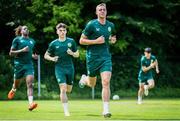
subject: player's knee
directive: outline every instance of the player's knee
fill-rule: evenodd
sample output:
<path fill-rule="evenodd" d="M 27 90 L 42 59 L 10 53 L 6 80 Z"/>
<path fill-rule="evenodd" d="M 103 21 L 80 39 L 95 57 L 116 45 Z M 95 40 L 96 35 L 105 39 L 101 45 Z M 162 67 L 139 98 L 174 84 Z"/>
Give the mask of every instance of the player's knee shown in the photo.
<path fill-rule="evenodd" d="M 66 93 L 67 91 L 67 89 L 65 88 L 61 88 L 61 93 Z"/>
<path fill-rule="evenodd" d="M 71 93 L 72 89 L 67 89 L 66 93 L 67 91 L 67 93 Z"/>
<path fill-rule="evenodd" d="M 139 85 L 139 90 L 142 91 L 144 91 L 144 86 L 142 84 L 140 87 Z"/>
<path fill-rule="evenodd" d="M 96 84 L 95 82 L 89 82 L 89 86 L 92 88 L 94 88 Z"/>
<path fill-rule="evenodd" d="M 68 93 L 71 93 L 71 91 L 69 90 L 65 91 Z"/>
<path fill-rule="evenodd" d="M 33 88 L 33 84 L 30 82 L 27 83 L 27 88 Z"/>
<path fill-rule="evenodd" d="M 102 80 L 102 86 L 106 88 L 109 88 L 110 83 L 109 82 L 109 81 L 105 79 L 106 80 Z"/>
<path fill-rule="evenodd" d="M 144 88 L 139 88 L 140 93 L 141 92 L 144 91 Z"/>
<path fill-rule="evenodd" d="M 155 84 L 153 83 L 149 85 L 150 88 L 154 88 Z"/>

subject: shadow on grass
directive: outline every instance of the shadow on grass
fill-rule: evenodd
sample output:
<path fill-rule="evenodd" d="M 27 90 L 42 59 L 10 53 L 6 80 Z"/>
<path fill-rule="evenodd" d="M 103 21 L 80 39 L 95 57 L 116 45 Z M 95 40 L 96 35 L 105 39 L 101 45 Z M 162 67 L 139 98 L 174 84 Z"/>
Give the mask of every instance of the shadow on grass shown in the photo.
<path fill-rule="evenodd" d="M 91 116 L 96 117 L 100 117 L 102 115 L 92 114 L 86 114 L 86 116 Z"/>

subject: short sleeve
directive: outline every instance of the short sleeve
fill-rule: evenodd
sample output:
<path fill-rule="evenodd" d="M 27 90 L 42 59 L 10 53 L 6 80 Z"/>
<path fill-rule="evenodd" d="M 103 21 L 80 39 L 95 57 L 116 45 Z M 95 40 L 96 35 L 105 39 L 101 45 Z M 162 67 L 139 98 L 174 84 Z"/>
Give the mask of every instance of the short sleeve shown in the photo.
<path fill-rule="evenodd" d="M 53 42 L 51 42 L 48 47 L 47 52 L 51 54 L 52 55 L 54 55 L 54 51 Z"/>
<path fill-rule="evenodd" d="M 77 45 L 75 41 L 73 39 L 72 42 L 72 51 L 75 52 L 77 51 Z"/>
<path fill-rule="evenodd" d="M 92 21 L 88 22 L 88 23 L 85 28 L 82 32 L 85 36 L 90 36 L 91 35 L 93 31 L 91 30 L 93 30 Z"/>
<path fill-rule="evenodd" d="M 156 58 L 153 54 L 152 57 L 151 57 L 154 63 L 155 60 L 156 62 Z"/>
<path fill-rule="evenodd" d="M 33 44 L 32 49 L 34 51 L 36 51 L 37 48 L 35 47 L 36 43 L 34 39 L 31 38 L 30 40 L 32 43 Z"/>
<path fill-rule="evenodd" d="M 111 36 L 116 35 L 116 31 L 115 26 L 112 22 L 112 30 L 111 35 L 113 35 Z"/>
<path fill-rule="evenodd" d="M 16 49 L 17 51 L 18 45 L 18 38 L 17 37 L 13 39 L 11 47 L 12 49 Z"/>
<path fill-rule="evenodd" d="M 146 66 L 145 60 L 143 55 L 143 57 L 141 59 L 141 66 Z"/>

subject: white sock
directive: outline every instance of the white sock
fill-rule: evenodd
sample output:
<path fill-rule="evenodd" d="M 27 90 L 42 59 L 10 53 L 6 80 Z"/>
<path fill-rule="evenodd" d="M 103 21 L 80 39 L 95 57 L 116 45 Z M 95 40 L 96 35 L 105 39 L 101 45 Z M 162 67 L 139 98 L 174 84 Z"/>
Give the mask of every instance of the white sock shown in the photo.
<path fill-rule="evenodd" d="M 109 113 L 109 102 L 103 102 L 103 114 L 105 114 Z"/>
<path fill-rule="evenodd" d="M 64 113 L 69 113 L 68 108 L 68 103 L 62 103 L 64 111 Z"/>
<path fill-rule="evenodd" d="M 138 96 L 138 101 L 142 101 L 142 96 Z"/>
<path fill-rule="evenodd" d="M 29 103 L 30 105 L 33 101 L 33 96 L 28 96 Z"/>
<path fill-rule="evenodd" d="M 84 73 L 81 78 L 81 84 L 82 82 L 85 86 L 85 81 L 87 77 Z"/>
<path fill-rule="evenodd" d="M 11 91 L 16 92 L 16 89 L 14 88 L 11 89 L 13 90 Z"/>

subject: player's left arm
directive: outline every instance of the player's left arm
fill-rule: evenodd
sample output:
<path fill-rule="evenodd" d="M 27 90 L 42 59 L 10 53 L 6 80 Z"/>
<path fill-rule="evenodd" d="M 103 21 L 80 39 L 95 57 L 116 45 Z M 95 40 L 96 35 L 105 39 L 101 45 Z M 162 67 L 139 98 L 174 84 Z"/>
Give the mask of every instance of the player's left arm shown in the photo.
<path fill-rule="evenodd" d="M 75 58 L 78 58 L 79 56 L 79 52 L 77 48 L 76 42 L 73 40 L 72 43 L 72 47 L 70 48 L 68 48 L 67 53 Z"/>
<path fill-rule="evenodd" d="M 32 58 L 36 60 L 38 59 L 38 56 L 35 52 L 33 55 L 32 53 Z"/>
<path fill-rule="evenodd" d="M 33 51 L 32 58 L 36 60 L 38 59 L 37 49 L 38 51 L 37 46 L 37 45 L 35 41 L 33 40 L 32 40 L 34 44 L 34 46 L 32 50 Z"/>
<path fill-rule="evenodd" d="M 74 52 L 70 49 L 68 47 L 67 53 L 72 56 L 76 58 L 79 57 L 79 51 L 78 50 Z"/>
<path fill-rule="evenodd" d="M 110 36 L 110 44 L 115 44 L 117 40 L 116 37 L 116 35 L 112 35 L 114 36 Z"/>
<path fill-rule="evenodd" d="M 156 58 L 155 63 L 156 71 L 157 75 L 160 71 L 159 70 L 158 62 Z"/>
<path fill-rule="evenodd" d="M 109 38 L 109 43 L 111 44 L 115 44 L 117 40 L 116 35 L 116 31 L 115 26 L 112 22 L 112 30 L 111 34 Z"/>

